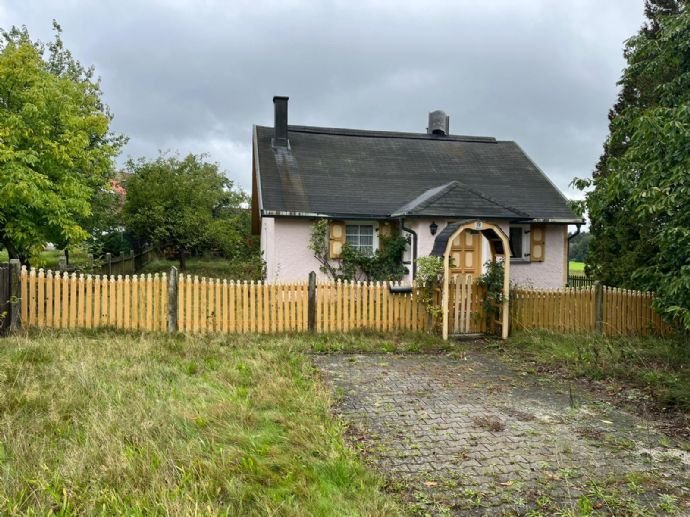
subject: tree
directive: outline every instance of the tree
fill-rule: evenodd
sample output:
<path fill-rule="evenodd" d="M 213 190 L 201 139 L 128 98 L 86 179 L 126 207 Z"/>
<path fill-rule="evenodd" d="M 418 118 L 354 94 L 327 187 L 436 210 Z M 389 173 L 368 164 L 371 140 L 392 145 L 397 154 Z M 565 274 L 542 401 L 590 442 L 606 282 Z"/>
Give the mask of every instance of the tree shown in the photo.
<path fill-rule="evenodd" d="M 55 40 L 47 45 L 31 40 L 26 28 L 1 31 L 0 50 L 0 241 L 7 249 L 10 257 L 27 261 L 30 254 L 49 242 L 63 244 L 79 242 L 88 236 L 82 224 L 91 214 L 91 202 L 107 184 L 114 158 L 125 141 L 124 137 L 110 132 L 111 113 L 101 99 L 100 83 L 94 77 L 94 69 L 83 67 L 63 46 L 60 27 L 54 22 Z"/>
<path fill-rule="evenodd" d="M 669 317 L 681 321 L 690 329 L 690 38 L 690 14 L 687 1 L 668 1 L 647 1 L 646 12 L 650 22 L 626 43 L 625 56 L 628 63 L 621 80 L 621 94 L 610 115 L 610 133 L 592 181 L 576 180 L 575 184 L 583 189 L 591 185 L 595 188 L 587 194 L 586 203 L 591 220 L 592 240 L 588 257 L 588 272 L 604 282 L 622 287 L 654 290 L 657 294 L 657 308 Z"/>
<path fill-rule="evenodd" d="M 181 269 L 185 269 L 187 256 L 194 250 L 218 248 L 229 258 L 240 258 L 242 254 L 250 255 L 249 232 L 249 215 L 244 207 L 247 203 L 247 194 L 233 187 L 233 183 L 220 171 L 218 164 L 204 161 L 205 156 L 190 154 L 183 158 L 162 155 L 153 161 L 140 160 L 128 162 L 127 167 L 132 174 L 126 182 L 127 191 L 123 214 L 127 229 L 140 241 L 147 241 L 160 248 L 173 248 L 179 258 Z"/>

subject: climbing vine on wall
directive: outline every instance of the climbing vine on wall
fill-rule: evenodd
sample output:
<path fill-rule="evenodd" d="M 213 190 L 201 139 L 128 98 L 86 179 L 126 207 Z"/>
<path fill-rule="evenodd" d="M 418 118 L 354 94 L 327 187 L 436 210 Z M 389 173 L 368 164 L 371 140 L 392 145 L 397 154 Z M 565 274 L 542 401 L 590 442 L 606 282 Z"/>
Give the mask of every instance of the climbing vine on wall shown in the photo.
<path fill-rule="evenodd" d="M 394 231 L 389 235 L 379 235 L 379 249 L 369 255 L 345 243 L 343 247 L 341 259 L 333 259 L 329 257 L 328 220 L 321 219 L 312 223 L 309 248 L 320 265 L 320 270 L 334 280 L 381 281 L 399 281 L 409 272 L 403 263 L 405 249 L 409 242 L 407 238 L 402 236 L 399 231 Z"/>

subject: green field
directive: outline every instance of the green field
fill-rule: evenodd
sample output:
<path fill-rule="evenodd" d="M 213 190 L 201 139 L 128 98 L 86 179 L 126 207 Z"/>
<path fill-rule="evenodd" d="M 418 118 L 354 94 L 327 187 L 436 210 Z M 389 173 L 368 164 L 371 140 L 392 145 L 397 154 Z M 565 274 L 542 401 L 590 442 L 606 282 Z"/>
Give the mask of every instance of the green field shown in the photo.
<path fill-rule="evenodd" d="M 569 274 L 572 275 L 580 275 L 584 276 L 585 272 L 584 273 L 585 264 L 584 262 L 570 261 L 569 264 Z"/>
<path fill-rule="evenodd" d="M 371 336 L 367 335 L 295 337 L 176 337 L 106 332 L 44 333 L 31 336 L 19 335 L 2 339 L 0 358 L 0 514 L 22 514 L 235 515 L 387 515 L 401 513 L 398 503 L 382 490 L 382 479 L 364 466 L 355 451 L 345 445 L 343 423 L 331 413 L 331 396 L 312 366 L 308 353 L 339 350 L 419 351 L 446 347 L 435 338 L 423 336 Z"/>

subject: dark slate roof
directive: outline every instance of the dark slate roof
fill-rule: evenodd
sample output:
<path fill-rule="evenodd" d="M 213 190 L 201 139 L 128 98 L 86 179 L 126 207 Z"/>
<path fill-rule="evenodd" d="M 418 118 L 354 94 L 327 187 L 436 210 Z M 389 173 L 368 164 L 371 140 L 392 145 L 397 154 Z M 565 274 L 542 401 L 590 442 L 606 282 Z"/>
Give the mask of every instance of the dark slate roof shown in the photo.
<path fill-rule="evenodd" d="M 439 187 L 429 189 L 413 200 L 391 213 L 392 217 L 421 215 L 428 216 L 459 217 L 468 216 L 473 217 L 506 219 L 529 218 L 529 214 L 502 205 L 480 191 L 473 189 L 458 181 L 453 181 Z"/>
<path fill-rule="evenodd" d="M 289 148 L 272 148 L 273 127 L 255 126 L 255 137 L 260 205 L 263 215 L 318 215 L 322 216 L 384 218 L 408 209 L 413 210 L 409 216 L 438 215 L 453 217 L 503 217 L 513 219 L 550 219 L 578 222 L 561 193 L 515 143 L 486 137 L 450 136 L 295 126 L 288 126 Z"/>

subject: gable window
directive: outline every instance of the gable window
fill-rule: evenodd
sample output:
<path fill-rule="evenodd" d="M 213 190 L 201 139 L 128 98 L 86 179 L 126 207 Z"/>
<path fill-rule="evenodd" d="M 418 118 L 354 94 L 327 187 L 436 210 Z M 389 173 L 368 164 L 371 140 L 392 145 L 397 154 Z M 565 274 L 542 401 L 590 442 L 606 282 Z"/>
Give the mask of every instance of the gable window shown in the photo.
<path fill-rule="evenodd" d="M 511 261 L 530 261 L 529 238 L 530 229 L 529 225 L 511 225 L 509 229 L 509 239 L 511 251 Z"/>
<path fill-rule="evenodd" d="M 375 249 L 374 242 L 374 226 L 370 224 L 346 224 L 346 243 L 353 248 L 369 256 L 373 255 Z"/>

